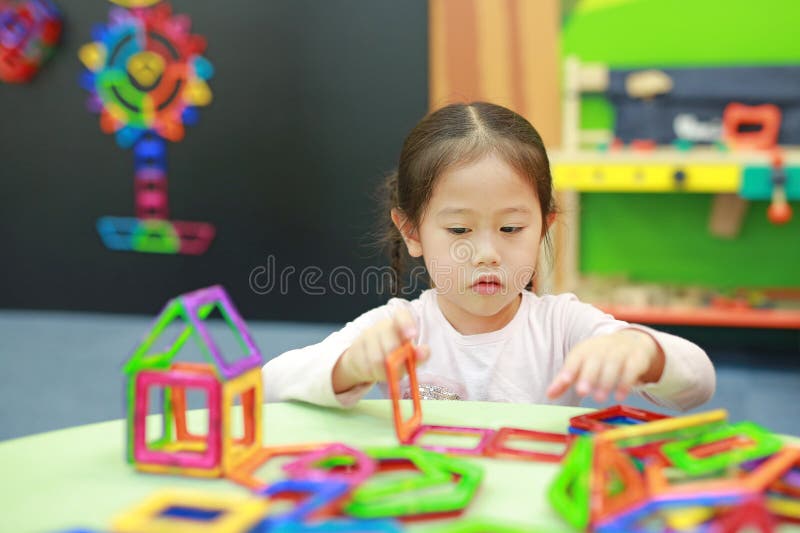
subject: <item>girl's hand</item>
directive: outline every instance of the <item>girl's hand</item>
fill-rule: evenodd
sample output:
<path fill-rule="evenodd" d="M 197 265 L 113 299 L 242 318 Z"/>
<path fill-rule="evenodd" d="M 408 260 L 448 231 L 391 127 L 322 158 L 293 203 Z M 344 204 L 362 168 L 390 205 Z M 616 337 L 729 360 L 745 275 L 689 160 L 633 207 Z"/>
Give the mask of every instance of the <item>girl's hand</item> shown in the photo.
<path fill-rule="evenodd" d="M 340 357 L 334 367 L 332 375 L 332 381 L 334 392 L 338 394 L 361 384 L 372 383 L 386 380 L 384 359 L 406 342 L 414 340 L 418 334 L 417 326 L 410 312 L 404 309 L 400 309 L 390 318 L 376 324 L 364 331 Z M 431 353 L 426 345 L 415 346 L 417 364 L 426 361 Z"/>
<path fill-rule="evenodd" d="M 548 397 L 552 399 L 561 395 L 574 383 L 577 393 L 582 397 L 592 394 L 597 403 L 604 403 L 616 388 L 616 401 L 621 402 L 630 392 L 632 387 L 638 384 L 658 381 L 663 371 L 665 356 L 657 342 L 647 333 L 634 329 L 624 329 L 612 334 L 593 337 L 581 342 L 570 351 L 565 360 L 564 366 L 547 390 Z"/>

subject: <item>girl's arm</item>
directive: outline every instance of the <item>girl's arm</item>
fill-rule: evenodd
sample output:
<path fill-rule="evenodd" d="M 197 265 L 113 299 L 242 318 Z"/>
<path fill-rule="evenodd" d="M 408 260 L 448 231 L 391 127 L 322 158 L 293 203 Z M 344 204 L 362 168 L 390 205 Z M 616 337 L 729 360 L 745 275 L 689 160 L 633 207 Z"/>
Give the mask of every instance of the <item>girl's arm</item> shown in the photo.
<path fill-rule="evenodd" d="M 650 334 L 664 354 L 664 364 L 660 379 L 654 382 L 646 382 L 639 385 L 636 390 L 643 396 L 655 404 L 682 411 L 704 404 L 712 398 L 716 387 L 716 374 L 712 363 L 704 350 L 695 344 L 681 337 L 638 325 L 630 325 L 628 326 Z"/>
<path fill-rule="evenodd" d="M 704 351 L 688 340 L 643 326 L 617 320 L 590 305 L 581 302 L 573 295 L 561 295 L 557 309 L 553 310 L 554 323 L 561 326 L 564 336 L 564 366 L 547 391 L 549 396 L 556 397 L 573 385 L 580 396 L 592 395 L 602 404 L 616 392 L 616 400 L 620 402 L 632 388 L 654 403 L 673 409 L 683 411 L 707 402 L 714 393 L 716 381 L 713 365 Z"/>
<path fill-rule="evenodd" d="M 267 362 L 262 369 L 262 376 L 266 401 L 298 400 L 325 406 L 342 407 L 352 407 L 371 389 L 372 383 L 361 383 L 336 395 L 333 385 L 333 371 L 343 353 L 348 350 L 361 335 L 375 325 L 393 316 L 399 308 L 411 309 L 409 302 L 399 299 L 392 299 L 385 305 L 368 311 L 316 344 L 286 352 Z"/>

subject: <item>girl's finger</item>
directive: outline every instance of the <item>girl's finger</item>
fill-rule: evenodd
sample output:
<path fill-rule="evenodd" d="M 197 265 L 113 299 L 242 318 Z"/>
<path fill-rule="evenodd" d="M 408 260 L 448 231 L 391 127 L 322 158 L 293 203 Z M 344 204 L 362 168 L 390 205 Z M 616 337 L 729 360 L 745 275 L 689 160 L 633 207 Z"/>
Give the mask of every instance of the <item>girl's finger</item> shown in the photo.
<path fill-rule="evenodd" d="M 579 375 L 577 379 L 576 391 L 582 397 L 590 394 L 595 387 L 598 380 L 601 367 L 602 359 L 596 350 L 590 354 L 585 356 L 583 364 L 580 369 Z"/>
<path fill-rule="evenodd" d="M 547 396 L 552 399 L 562 395 L 574 382 L 582 365 L 585 352 L 582 345 L 579 345 L 571 351 L 570 351 L 565 359 L 564 365 L 561 370 L 552 381 L 546 392 Z"/>
<path fill-rule="evenodd" d="M 417 365 L 426 362 L 430 357 L 431 352 L 430 351 L 430 346 L 422 344 L 424 345 L 419 345 L 415 346 L 416 359 Z"/>
<path fill-rule="evenodd" d="M 574 376 L 567 372 L 562 371 L 553 379 L 546 392 L 548 398 L 553 399 L 562 395 L 570 386 L 574 380 Z"/>
<path fill-rule="evenodd" d="M 598 354 L 598 358 L 601 362 L 597 381 L 595 385 L 594 398 L 598 403 L 603 403 L 607 401 L 610 393 L 614 388 L 619 380 L 623 365 L 625 354 L 620 352 L 614 353 L 608 353 Z"/>
<path fill-rule="evenodd" d="M 385 381 L 386 378 L 385 371 L 383 342 L 381 333 L 379 329 L 375 334 L 365 335 L 363 344 L 366 355 L 365 360 L 365 373 L 366 381 L 372 382 L 377 381 Z"/>
<path fill-rule="evenodd" d="M 401 308 L 394 313 L 392 319 L 393 323 L 401 339 L 405 341 L 415 341 L 418 335 L 418 329 L 413 316 L 407 309 Z"/>

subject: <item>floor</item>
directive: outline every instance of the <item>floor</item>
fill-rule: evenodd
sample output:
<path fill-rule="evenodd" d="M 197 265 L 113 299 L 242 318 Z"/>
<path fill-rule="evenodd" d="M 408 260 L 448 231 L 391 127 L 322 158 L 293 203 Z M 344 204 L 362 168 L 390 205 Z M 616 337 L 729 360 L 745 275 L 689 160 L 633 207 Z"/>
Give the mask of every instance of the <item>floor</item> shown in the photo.
<path fill-rule="evenodd" d="M 153 324 L 150 317 L 80 313 L 0 311 L 0 440 L 77 425 L 124 417 L 124 378 L 121 368 L 130 354 Z M 776 432 L 800 436 L 800 418 L 795 410 L 800 403 L 800 351 L 776 354 L 726 348 L 709 353 L 717 368 L 718 382 L 716 396 L 696 412 L 720 407 L 728 409 L 732 421 L 752 420 Z M 341 325 L 276 322 L 250 322 L 248 327 L 267 360 L 290 349 L 318 342 Z M 214 326 L 212 334 L 225 346 L 225 328 Z M 647 408 L 651 406 L 642 398 L 631 398 L 624 403 Z M 187 348 L 188 360 L 202 358 L 198 348 Z M 378 397 L 375 390 L 370 396 Z"/>

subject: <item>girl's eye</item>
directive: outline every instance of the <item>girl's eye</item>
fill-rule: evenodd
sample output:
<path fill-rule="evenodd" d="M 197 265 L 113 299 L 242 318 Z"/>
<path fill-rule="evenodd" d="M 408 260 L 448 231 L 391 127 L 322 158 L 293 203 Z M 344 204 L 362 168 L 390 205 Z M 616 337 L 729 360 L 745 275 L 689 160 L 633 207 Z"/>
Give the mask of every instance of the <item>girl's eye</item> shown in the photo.
<path fill-rule="evenodd" d="M 464 234 L 469 230 L 466 228 L 457 227 L 453 228 L 447 228 L 448 232 L 452 233 L 453 234 Z"/>
<path fill-rule="evenodd" d="M 501 228 L 501 232 L 502 231 L 506 233 L 516 233 L 522 230 L 524 228 L 522 227 L 514 227 L 506 226 Z"/>

